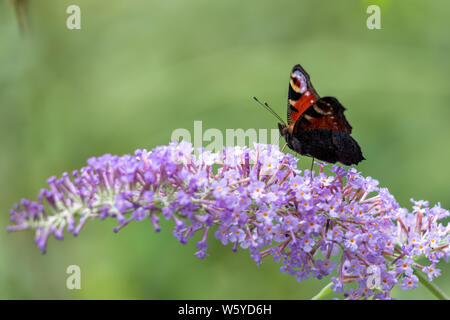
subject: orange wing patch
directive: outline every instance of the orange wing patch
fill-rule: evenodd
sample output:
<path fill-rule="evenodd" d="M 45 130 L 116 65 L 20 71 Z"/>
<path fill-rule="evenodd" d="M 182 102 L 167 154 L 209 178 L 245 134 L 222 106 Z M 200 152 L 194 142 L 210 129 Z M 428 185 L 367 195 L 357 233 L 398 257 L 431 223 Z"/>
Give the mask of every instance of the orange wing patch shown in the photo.
<path fill-rule="evenodd" d="M 318 98 L 308 90 L 303 93 L 303 94 L 299 100 L 295 101 L 289 100 L 289 104 L 294 107 L 297 111 L 293 110 L 293 112 L 291 112 L 291 119 L 292 123 L 295 123 L 306 110 L 317 101 Z"/>

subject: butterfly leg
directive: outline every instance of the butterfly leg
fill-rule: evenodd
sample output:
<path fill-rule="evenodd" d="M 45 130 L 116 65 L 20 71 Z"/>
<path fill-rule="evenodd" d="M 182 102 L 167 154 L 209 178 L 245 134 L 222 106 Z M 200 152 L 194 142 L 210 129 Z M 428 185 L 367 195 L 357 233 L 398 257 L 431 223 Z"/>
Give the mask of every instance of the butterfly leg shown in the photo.
<path fill-rule="evenodd" d="M 281 151 L 282 152 L 284 152 L 285 147 L 286 149 L 287 143 L 285 143 Z"/>
<path fill-rule="evenodd" d="M 313 179 L 313 170 L 314 162 L 315 158 L 313 156 L 312 160 L 310 172 L 311 172 L 311 182 Z"/>

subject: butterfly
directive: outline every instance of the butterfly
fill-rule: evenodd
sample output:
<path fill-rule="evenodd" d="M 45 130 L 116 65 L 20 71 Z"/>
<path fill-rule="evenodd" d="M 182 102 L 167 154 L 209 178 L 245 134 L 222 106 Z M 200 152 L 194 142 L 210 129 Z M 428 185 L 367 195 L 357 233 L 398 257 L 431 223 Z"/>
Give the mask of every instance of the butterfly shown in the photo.
<path fill-rule="evenodd" d="M 253 98 L 278 118 L 282 122 L 278 124 L 280 135 L 285 138 L 287 146 L 298 154 L 308 156 L 330 163 L 340 162 L 345 165 L 357 164 L 365 159 L 362 154 L 359 144 L 350 136 L 352 128 L 345 118 L 344 113 L 345 109 L 342 105 L 336 98 L 328 96 L 322 97 L 319 96 L 311 83 L 309 74 L 298 64 L 292 68 L 289 80 L 289 86 L 287 108 L 287 124 L 269 107 L 267 103 L 262 104 L 255 97 Z"/>

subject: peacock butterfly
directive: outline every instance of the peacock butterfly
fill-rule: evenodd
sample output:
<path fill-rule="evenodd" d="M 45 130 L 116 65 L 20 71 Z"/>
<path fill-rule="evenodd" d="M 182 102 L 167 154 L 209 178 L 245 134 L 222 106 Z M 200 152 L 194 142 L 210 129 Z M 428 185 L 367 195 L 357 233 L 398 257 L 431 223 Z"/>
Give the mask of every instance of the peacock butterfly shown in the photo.
<path fill-rule="evenodd" d="M 287 146 L 297 153 L 315 158 L 330 163 L 340 162 L 346 165 L 357 164 L 365 159 L 362 154 L 361 149 L 357 142 L 350 136 L 352 128 L 345 118 L 344 113 L 345 109 L 342 105 L 336 98 L 328 96 L 322 97 L 319 96 L 311 83 L 309 75 L 301 66 L 297 64 L 293 68 L 290 74 L 287 109 L 287 125 L 266 103 L 262 104 L 281 121 L 278 125 L 281 136 L 285 138 Z M 254 97 L 255 101 L 259 101 Z"/>

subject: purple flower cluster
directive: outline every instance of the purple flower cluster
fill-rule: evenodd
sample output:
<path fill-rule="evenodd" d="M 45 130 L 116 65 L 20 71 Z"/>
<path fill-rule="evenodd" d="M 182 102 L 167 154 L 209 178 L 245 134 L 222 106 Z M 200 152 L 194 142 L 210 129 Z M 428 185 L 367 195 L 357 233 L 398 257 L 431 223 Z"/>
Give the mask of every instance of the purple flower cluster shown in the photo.
<path fill-rule="evenodd" d="M 280 152 L 277 146 L 256 144 L 254 149 L 237 147 L 227 148 L 220 154 L 202 150 L 195 156 L 191 144 L 174 142 L 167 146 L 159 146 L 151 151 L 137 150 L 134 155 L 114 156 L 108 154 L 88 160 L 88 166 L 72 173 L 72 178 L 65 172 L 60 179 L 53 177 L 48 180 L 49 188 L 41 190 L 35 203 L 24 199 L 11 210 L 11 220 L 16 224 L 9 227 L 9 231 L 36 229 L 36 244 L 45 253 L 48 236 L 52 234 L 58 239 L 62 239 L 64 228 L 76 236 L 88 219 L 114 217 L 119 222 L 116 232 L 134 220 L 149 219 L 156 231 L 160 230 L 158 223 L 161 217 L 175 222 L 173 234 L 183 244 L 197 232 L 202 234 L 195 254 L 200 258 L 206 257 L 208 235 L 212 234 L 226 246 L 229 242 L 234 250 L 240 247 L 248 250 L 258 266 L 267 255 L 282 264 L 281 271 L 294 276 L 299 282 L 312 276 L 320 279 L 334 273 L 332 289 L 350 298 L 389 298 L 390 291 L 396 284 L 406 290 L 417 287 L 416 270 L 426 273 L 431 281 L 441 273 L 435 266 L 443 258 L 449 258 L 449 228 L 438 222 L 450 214 L 438 205 L 430 208 L 427 201 L 413 201 L 412 212 L 400 207 L 387 189 L 378 187 L 378 181 L 361 175 L 352 167 L 347 172 L 340 166 L 331 166 L 329 175 L 324 172 L 325 166 L 319 163 L 319 174 L 297 170 L 297 159 L 291 155 Z M 421 265 L 417 262 L 419 257 L 423 259 Z"/>

